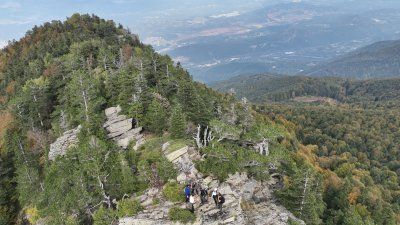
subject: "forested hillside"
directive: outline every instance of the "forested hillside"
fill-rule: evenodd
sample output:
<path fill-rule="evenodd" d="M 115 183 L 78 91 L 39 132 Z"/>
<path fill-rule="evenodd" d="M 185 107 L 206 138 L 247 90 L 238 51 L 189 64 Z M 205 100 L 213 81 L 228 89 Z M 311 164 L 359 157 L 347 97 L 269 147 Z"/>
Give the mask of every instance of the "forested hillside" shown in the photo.
<path fill-rule="evenodd" d="M 324 192 L 323 197 L 326 207 L 323 218 L 325 224 L 400 224 L 400 141 L 400 116 L 398 108 L 394 109 L 365 109 L 322 105 L 292 104 L 268 104 L 259 108 L 260 112 L 267 114 L 272 118 L 284 118 L 296 124 L 296 135 L 302 143 L 316 146 L 313 150 L 307 153 L 309 163 L 324 175 Z"/>
<path fill-rule="evenodd" d="M 112 224 L 124 217 L 136 215 L 140 212 L 166 202 L 170 205 L 181 204 L 181 184 L 176 184 L 180 172 L 163 152 L 165 143 L 169 143 L 171 151 L 187 145 L 200 156 L 194 162 L 198 171 L 223 183 L 231 173 L 243 172 L 246 178 L 264 182 L 272 178 L 270 172 L 283 179 L 282 187 L 276 191 L 280 201 L 298 217 L 310 224 L 321 224 L 325 205 L 320 197 L 323 190 L 321 173 L 303 160 L 307 158 L 300 152 L 313 148 L 299 144 L 295 136 L 293 124 L 284 119 L 273 120 L 252 110 L 247 100 L 236 101 L 233 95 L 218 93 L 202 84 L 193 82 L 190 76 L 177 62 L 173 62 L 169 57 L 157 54 L 151 46 L 143 45 L 137 37 L 121 26 L 94 16 L 75 14 L 63 22 L 53 21 L 31 29 L 21 40 L 12 42 L 0 52 L 0 218 L 0 224 Z M 120 131 L 115 128 L 112 120 L 120 122 L 127 127 L 126 132 L 142 132 L 139 139 L 123 144 L 113 141 Z M 166 224 L 176 221 L 193 221 L 197 216 L 175 207 L 168 212 Z M 150 206 L 144 206 L 140 200 L 140 195 L 154 189 L 163 195 L 151 200 Z M 61 153 L 57 142 L 71 144 Z M 240 206 L 242 210 L 255 209 L 249 202 Z M 257 201 L 270 201 L 269 197 Z"/>
<path fill-rule="evenodd" d="M 224 81 L 216 82 L 210 85 L 218 90 L 226 92 L 234 91 L 238 98 L 245 97 L 250 100 L 258 103 L 292 101 L 297 97 L 308 96 L 332 98 L 342 103 L 350 103 L 364 106 L 379 107 L 383 107 L 387 106 L 392 107 L 400 103 L 400 94 L 399 90 L 400 84 L 400 78 L 377 79 L 365 80 L 354 80 L 332 77 L 318 77 L 296 76 L 282 76 L 265 74 L 265 75 L 240 76 Z"/>
<path fill-rule="evenodd" d="M 322 78 L 295 76 L 254 75 L 241 77 L 214 84 L 221 90 L 236 93 L 238 97 L 245 97 L 255 102 L 254 108 L 273 119 L 285 119 L 293 123 L 296 131 L 296 136 L 301 143 L 315 147 L 302 153 L 307 156 L 307 162 L 322 174 L 324 187 L 323 198 L 326 205 L 322 218 L 324 224 L 399 224 L 400 201 L 400 147 L 399 138 L 400 116 L 399 111 L 400 79 L 349 80 L 338 78 Z M 336 99 L 335 104 L 325 98 Z"/>

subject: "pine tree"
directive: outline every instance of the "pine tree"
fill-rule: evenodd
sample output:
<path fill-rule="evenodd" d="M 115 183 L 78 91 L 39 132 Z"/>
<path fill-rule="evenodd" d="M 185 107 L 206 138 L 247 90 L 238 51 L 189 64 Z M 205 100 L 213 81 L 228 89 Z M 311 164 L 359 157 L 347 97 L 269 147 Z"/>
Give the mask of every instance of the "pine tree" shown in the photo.
<path fill-rule="evenodd" d="M 155 133 L 160 135 L 167 126 L 167 115 L 164 108 L 163 107 L 156 99 L 154 99 L 149 106 L 149 107 L 146 114 L 145 121 L 145 126 L 151 131 Z"/>
<path fill-rule="evenodd" d="M 321 179 L 320 175 L 315 172 L 312 168 L 302 168 L 297 171 L 291 178 L 288 185 L 282 190 L 277 193 L 280 197 L 287 208 L 294 212 L 296 216 L 303 220 L 308 224 L 322 224 L 321 218 L 325 208 L 325 205 L 322 199 L 322 191 Z"/>
<path fill-rule="evenodd" d="M 66 92 L 64 96 L 62 96 L 62 101 L 65 108 L 70 121 L 71 121 L 76 125 L 85 122 L 89 124 L 95 124 L 100 115 L 102 117 L 102 111 L 105 100 L 102 91 L 102 86 L 101 81 L 91 76 L 86 72 L 82 70 L 78 70 L 80 71 L 73 72 L 72 79 L 67 85 Z"/>
<path fill-rule="evenodd" d="M 187 121 L 186 120 L 186 116 L 184 113 L 180 104 L 177 104 L 172 111 L 172 114 L 170 120 L 170 126 L 169 130 L 172 138 L 178 139 L 180 138 L 184 138 L 185 134 L 186 125 Z"/>

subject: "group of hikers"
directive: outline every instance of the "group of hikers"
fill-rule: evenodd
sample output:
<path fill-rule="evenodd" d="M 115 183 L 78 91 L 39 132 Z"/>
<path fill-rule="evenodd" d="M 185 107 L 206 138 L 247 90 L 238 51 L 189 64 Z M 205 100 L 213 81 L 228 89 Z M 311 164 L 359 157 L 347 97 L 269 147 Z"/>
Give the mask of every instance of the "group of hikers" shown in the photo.
<path fill-rule="evenodd" d="M 191 212 L 194 213 L 195 209 L 194 208 L 195 202 L 196 204 L 195 196 L 200 196 L 200 206 L 203 205 L 208 202 L 209 193 L 208 192 L 208 188 L 202 188 L 199 184 L 193 183 L 189 184 L 187 184 L 184 189 L 184 193 L 186 198 L 186 203 L 188 203 L 190 207 L 189 207 Z M 225 199 L 221 193 L 219 192 L 217 188 L 213 188 L 215 189 L 211 192 L 211 197 L 212 197 L 215 203 L 215 205 L 220 211 L 222 214 L 222 206 L 225 201 Z"/>

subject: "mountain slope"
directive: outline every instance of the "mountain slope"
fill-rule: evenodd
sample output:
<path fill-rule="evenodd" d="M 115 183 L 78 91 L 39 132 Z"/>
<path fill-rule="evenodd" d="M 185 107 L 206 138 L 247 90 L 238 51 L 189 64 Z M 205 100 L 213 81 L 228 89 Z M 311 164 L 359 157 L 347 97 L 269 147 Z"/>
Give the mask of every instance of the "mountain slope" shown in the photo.
<path fill-rule="evenodd" d="M 324 183 L 325 187 L 322 197 L 326 205 L 323 218 L 324 224 L 400 224 L 399 194 L 400 170 L 400 129 L 400 115 L 399 111 L 400 101 L 400 78 L 361 80 L 351 80 L 342 78 L 291 76 L 255 75 L 251 76 L 241 76 L 222 82 L 214 83 L 215 87 L 219 87 L 226 92 L 233 93 L 230 89 L 234 88 L 238 97 L 246 97 L 256 103 L 253 107 L 259 112 L 276 119 L 284 118 L 293 123 L 296 131 L 296 135 L 301 142 L 315 147 L 304 151 L 297 151 L 297 154 L 303 154 L 307 156 L 310 164 L 314 165 L 325 177 Z M 357 214 L 352 212 L 363 210 L 368 213 Z M 391 198 L 376 197 L 389 194 Z"/>
<path fill-rule="evenodd" d="M 273 173 L 278 178 L 281 196 L 277 196 L 294 215 L 309 223 L 320 220 L 324 206 L 322 199 L 317 197 L 322 188 L 307 190 L 306 204 L 299 198 L 289 200 L 290 193 L 303 193 L 301 174 L 306 170 L 311 171 L 312 183 L 317 184 L 322 178 L 315 169 L 292 156 L 292 152 L 302 146 L 296 139 L 293 128 L 283 126 L 284 121 L 276 122 L 253 111 L 247 102 L 237 102 L 233 96 L 219 93 L 191 79 L 190 74 L 168 56 L 158 54 L 149 46 L 143 44 L 132 34 L 121 26 L 93 15 L 75 14 L 63 22 L 57 21 L 46 23 L 27 32 L 25 37 L 6 46 L 0 53 L 0 168 L 0 224 L 107 224 L 118 223 L 119 219 L 152 209 L 155 204 L 183 205 L 182 185 L 204 178 L 198 175 L 194 181 L 188 175 L 195 170 L 219 183 L 211 183 L 209 188 L 224 187 L 229 176 L 236 173 L 247 174 L 246 178 L 268 185 L 262 181 L 270 180 Z M 187 210 L 174 207 L 163 218 L 164 222 L 196 220 L 196 216 Z M 175 158 L 188 149 L 196 156 L 190 165 L 176 166 Z M 150 192 L 160 194 L 150 199 L 140 199 L 141 194 Z M 287 213 L 278 218 L 284 224 L 292 223 Z M 215 210 L 211 210 L 213 219 L 217 222 L 222 222 Z M 271 199 L 260 196 L 258 203 L 266 204 Z M 230 221 L 234 223 L 234 209 L 229 209 Z M 294 182 L 282 184 L 283 174 L 286 169 L 285 178 Z M 201 221 L 202 212 L 197 212 L 197 221 Z M 301 211 L 296 210 L 300 204 L 305 206 Z M 248 207 L 236 201 L 235 206 Z M 227 192 L 227 203 L 231 193 Z"/>
<path fill-rule="evenodd" d="M 365 80 L 351 80 L 343 78 L 329 77 L 290 76 L 284 76 L 264 74 L 265 75 L 246 75 L 235 77 L 225 81 L 215 82 L 209 86 L 221 91 L 228 92 L 233 89 L 239 98 L 245 97 L 252 101 L 259 103 L 269 102 L 267 101 L 281 102 L 290 101 L 303 96 L 325 97 L 334 99 L 342 103 L 372 104 L 376 106 L 381 103 L 387 105 L 399 103 L 400 95 L 399 89 L 400 83 L 400 78 L 375 79 Z"/>
<path fill-rule="evenodd" d="M 400 68 L 399 64 L 400 56 L 400 39 L 395 41 L 388 41 L 378 42 L 359 49 L 335 60 L 329 63 L 320 65 L 305 72 L 303 74 L 314 76 L 335 76 L 357 78 L 367 78 L 390 77 L 398 77 L 400 74 Z"/>

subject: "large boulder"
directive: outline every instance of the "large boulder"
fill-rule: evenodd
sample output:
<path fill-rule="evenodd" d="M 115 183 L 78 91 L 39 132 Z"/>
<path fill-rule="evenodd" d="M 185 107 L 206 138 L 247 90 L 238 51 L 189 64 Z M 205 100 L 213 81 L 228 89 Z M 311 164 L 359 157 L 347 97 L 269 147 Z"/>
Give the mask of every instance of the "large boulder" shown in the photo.
<path fill-rule="evenodd" d="M 111 107 L 106 109 L 105 112 L 107 119 L 103 126 L 108 132 L 108 137 L 113 140 L 114 140 L 117 145 L 122 148 L 126 149 L 131 141 L 136 141 L 134 148 L 136 150 L 145 143 L 144 138 L 142 134 L 142 127 L 133 127 L 133 118 L 128 118 L 124 115 L 118 115 L 121 111 L 120 105 L 116 107 Z"/>
<path fill-rule="evenodd" d="M 61 156 L 65 155 L 68 149 L 69 148 L 74 145 L 78 143 L 79 141 L 77 136 L 80 131 L 81 127 L 82 126 L 78 126 L 77 128 L 64 132 L 63 135 L 58 138 L 57 139 L 54 143 L 50 144 L 50 149 L 48 155 L 49 160 L 54 160 L 57 156 Z"/>

